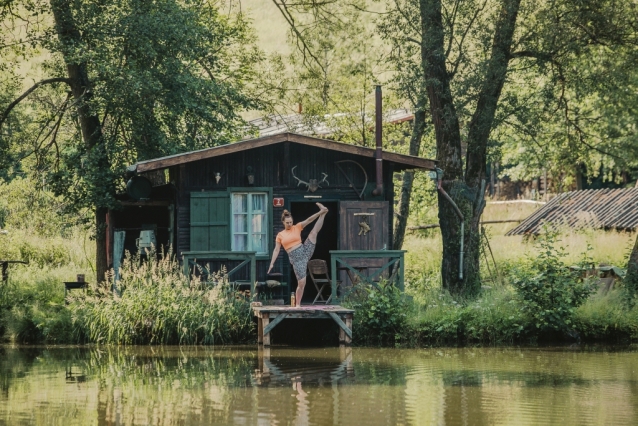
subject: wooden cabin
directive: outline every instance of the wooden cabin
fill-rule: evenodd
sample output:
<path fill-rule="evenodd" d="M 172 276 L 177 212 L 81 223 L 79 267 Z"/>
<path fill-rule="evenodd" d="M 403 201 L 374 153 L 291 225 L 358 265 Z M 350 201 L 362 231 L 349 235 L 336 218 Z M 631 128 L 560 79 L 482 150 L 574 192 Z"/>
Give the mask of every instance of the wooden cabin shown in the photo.
<path fill-rule="evenodd" d="M 288 209 L 297 223 L 318 211 L 316 201 L 329 208 L 313 258 L 325 260 L 330 267 L 333 303 L 338 301 L 338 284 L 345 286 L 362 279 L 376 280 L 395 271 L 402 286 L 403 252 L 392 248 L 394 193 L 393 174 L 405 170 L 431 170 L 436 167 L 433 160 L 382 151 L 378 162 L 375 149 L 290 133 L 276 135 L 140 162 L 129 167 L 131 175 L 126 196 L 121 199 L 121 209 L 109 211 L 108 245 L 109 263 L 117 268 L 125 251 L 134 252 L 146 242 L 151 230 L 156 247 L 171 246 L 189 274 L 205 277 L 225 266 L 231 281 L 249 286 L 252 292 L 288 302 L 290 291 L 296 289 L 296 278 L 283 249 L 277 261 L 273 276 L 266 276 L 276 234 L 284 228 L 280 219 L 283 209 Z M 317 294 L 309 278 L 303 302 L 313 301 Z M 302 234 L 304 240 L 311 229 L 309 225 Z M 377 179 L 376 163 L 382 165 Z"/>

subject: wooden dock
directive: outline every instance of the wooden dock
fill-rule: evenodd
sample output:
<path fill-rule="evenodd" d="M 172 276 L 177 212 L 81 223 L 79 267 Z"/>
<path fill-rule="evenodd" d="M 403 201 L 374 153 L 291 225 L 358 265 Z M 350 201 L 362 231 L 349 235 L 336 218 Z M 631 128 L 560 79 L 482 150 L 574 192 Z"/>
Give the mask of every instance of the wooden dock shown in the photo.
<path fill-rule="evenodd" d="M 339 327 L 339 340 L 340 344 L 350 344 L 352 341 L 352 322 L 354 311 L 337 305 L 325 305 L 321 306 L 313 305 L 308 305 L 299 307 L 287 306 L 260 306 L 254 305 L 253 310 L 255 315 L 258 319 L 258 344 L 265 346 L 270 346 L 270 332 L 282 321 L 287 318 L 296 319 L 331 319 L 335 321 Z"/>

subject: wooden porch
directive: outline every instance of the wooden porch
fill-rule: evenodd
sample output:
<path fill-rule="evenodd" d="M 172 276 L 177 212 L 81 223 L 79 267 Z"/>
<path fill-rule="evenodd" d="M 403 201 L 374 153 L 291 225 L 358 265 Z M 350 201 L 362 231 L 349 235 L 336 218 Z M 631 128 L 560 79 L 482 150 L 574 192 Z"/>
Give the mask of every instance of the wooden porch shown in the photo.
<path fill-rule="evenodd" d="M 354 291 L 360 285 L 370 286 L 379 289 L 379 280 L 384 280 L 404 291 L 404 270 L 405 250 L 330 250 L 331 260 L 331 291 L 330 302 L 338 304 L 344 298 Z M 338 277 L 345 274 L 350 285 L 345 285 L 344 280 Z"/>
<path fill-rule="evenodd" d="M 371 286 L 379 289 L 379 281 L 384 280 L 404 291 L 404 264 L 406 251 L 402 250 L 331 250 L 330 255 L 330 270 L 331 292 L 326 302 L 316 302 L 335 306 L 351 293 L 362 286 Z M 184 274 L 191 277 L 194 272 L 192 268 L 196 268 L 200 276 L 207 277 L 212 275 L 216 271 L 209 271 L 205 263 L 211 261 L 233 261 L 239 264 L 227 272 L 229 281 L 236 284 L 249 286 L 252 299 L 258 296 L 257 286 L 264 285 L 267 277 L 259 277 L 257 273 L 255 252 L 221 251 L 192 251 L 183 253 L 183 262 Z M 243 271 L 246 279 L 236 279 L 235 275 Z M 281 286 L 288 290 L 288 282 L 283 282 Z"/>
<path fill-rule="evenodd" d="M 265 306 L 253 305 L 253 311 L 258 320 L 258 343 L 266 347 L 271 345 L 270 332 L 285 319 L 331 319 L 336 322 L 339 327 L 339 343 L 349 345 L 352 341 L 352 322 L 354 311 L 337 305 L 326 305 L 322 306 L 308 305 L 299 307 L 289 306 Z"/>

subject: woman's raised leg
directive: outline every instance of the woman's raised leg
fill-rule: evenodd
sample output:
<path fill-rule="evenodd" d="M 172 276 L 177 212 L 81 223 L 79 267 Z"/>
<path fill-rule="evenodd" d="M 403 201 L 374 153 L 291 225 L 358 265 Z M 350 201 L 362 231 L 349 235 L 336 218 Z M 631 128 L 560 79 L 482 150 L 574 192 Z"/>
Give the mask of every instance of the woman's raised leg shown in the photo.
<path fill-rule="evenodd" d="M 320 203 L 316 203 L 320 210 L 320 214 L 308 237 L 309 240 L 314 244 L 316 244 L 317 240 L 318 233 L 321 229 L 323 225 L 325 216 L 328 212 L 328 209 Z"/>

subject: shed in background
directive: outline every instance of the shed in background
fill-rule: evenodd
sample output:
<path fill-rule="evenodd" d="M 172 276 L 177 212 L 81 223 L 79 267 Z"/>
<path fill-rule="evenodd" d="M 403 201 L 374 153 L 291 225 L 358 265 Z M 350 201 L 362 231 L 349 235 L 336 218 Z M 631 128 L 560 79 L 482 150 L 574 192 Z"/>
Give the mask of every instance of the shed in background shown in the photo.
<path fill-rule="evenodd" d="M 627 189 L 609 189 L 572 191 L 558 195 L 526 219 L 519 225 L 508 232 L 506 236 L 521 235 L 539 235 L 545 222 L 552 228 L 566 226 L 577 229 L 588 228 L 614 230 L 634 231 L 638 226 L 638 188 L 631 188 Z"/>

